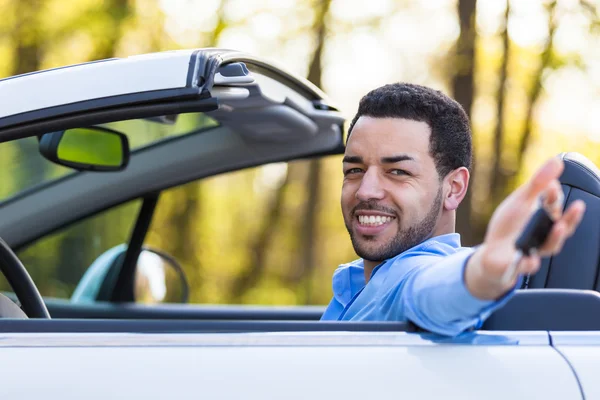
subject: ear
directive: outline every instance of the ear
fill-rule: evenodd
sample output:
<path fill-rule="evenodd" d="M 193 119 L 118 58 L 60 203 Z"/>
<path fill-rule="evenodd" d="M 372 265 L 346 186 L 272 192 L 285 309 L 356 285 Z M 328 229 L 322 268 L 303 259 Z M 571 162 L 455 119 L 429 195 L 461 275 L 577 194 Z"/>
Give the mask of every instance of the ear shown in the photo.
<path fill-rule="evenodd" d="M 461 167 L 449 173 L 444 179 L 445 196 L 444 199 L 444 208 L 447 210 L 456 210 L 464 198 L 466 194 L 468 187 L 470 176 L 468 169 L 464 167 Z"/>

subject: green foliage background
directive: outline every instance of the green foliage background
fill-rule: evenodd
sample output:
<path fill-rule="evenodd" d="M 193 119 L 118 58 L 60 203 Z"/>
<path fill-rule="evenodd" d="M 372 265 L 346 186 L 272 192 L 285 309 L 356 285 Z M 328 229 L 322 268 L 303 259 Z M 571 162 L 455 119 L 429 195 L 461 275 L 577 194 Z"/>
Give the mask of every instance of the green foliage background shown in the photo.
<path fill-rule="evenodd" d="M 434 18 L 450 21 L 454 34 L 437 40 L 425 57 L 419 46 L 429 46 L 415 31 L 416 52 L 389 54 L 389 60 L 374 60 L 372 68 L 390 71 L 385 80 L 407 80 L 433 85 L 456 97 L 467 108 L 473 123 L 476 166 L 470 196 L 462 207 L 457 227 L 468 245 L 480 242 L 492 209 L 545 158 L 565 150 L 580 152 L 595 161 L 600 161 L 599 135 L 574 131 L 567 133 L 550 130 L 541 107 L 551 98 L 550 83 L 565 72 L 583 74 L 591 86 L 600 84 L 591 78 L 597 57 L 582 47 L 577 51 L 555 44 L 575 17 L 587 42 L 598 43 L 598 1 L 538 1 L 541 9 L 534 15 L 546 29 L 541 39 L 531 44 L 514 39 L 520 16 L 516 2 L 461 0 L 440 2 L 439 10 L 407 0 L 394 2 L 377 15 L 377 6 L 363 11 L 360 2 L 347 3 L 329 0 L 300 0 L 285 2 L 220 0 L 207 2 L 135 0 L 0 0 L 0 77 L 94 60 L 172 49 L 224 45 L 271 58 L 333 94 L 353 82 L 335 80 L 354 66 L 335 63 L 345 55 L 340 43 L 358 41 L 369 35 L 376 41 L 401 40 L 388 34 L 411 19 Z M 146 244 L 172 254 L 183 266 L 191 284 L 191 301 L 196 303 L 299 304 L 325 304 L 331 296 L 331 274 L 338 265 L 355 257 L 339 211 L 339 194 L 342 176 L 340 156 L 317 161 L 301 161 L 235 172 L 162 192 Z M 103 251 L 127 241 L 141 202 L 136 201 L 61 231 L 18 252 L 44 296 L 69 297 L 85 270 Z M 37 155 L 37 142 L 32 138 L 0 144 L 0 200 L 32 184 L 67 174 L 69 170 L 51 164 Z M 280 34 L 266 37 L 254 36 L 257 23 L 279 28 Z M 482 23 L 486 14 L 502 6 L 494 28 Z M 162 132 L 145 132 L 139 143 L 161 137 Z M 355 93 L 353 107 L 363 93 Z M 350 119 L 355 107 L 345 111 Z M 345 105 L 347 98 L 333 98 Z M 369 49 L 362 49 L 360 53 L 369 56 Z M 47 95 L 41 87 L 38 96 Z M 410 58 L 418 59 L 412 67 Z M 119 130 L 136 130 L 130 126 Z"/>

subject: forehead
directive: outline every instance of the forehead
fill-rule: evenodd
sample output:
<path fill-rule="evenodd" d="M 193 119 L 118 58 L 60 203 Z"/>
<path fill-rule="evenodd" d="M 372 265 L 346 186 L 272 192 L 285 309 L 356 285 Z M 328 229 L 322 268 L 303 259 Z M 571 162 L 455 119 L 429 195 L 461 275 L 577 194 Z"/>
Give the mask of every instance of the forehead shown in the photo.
<path fill-rule="evenodd" d="M 431 132 L 429 125 L 425 122 L 399 118 L 378 118 L 361 116 L 357 121 L 353 128 L 346 147 L 346 154 L 350 154 L 365 157 L 372 155 L 377 157 L 386 155 L 403 153 L 412 155 L 419 158 L 430 157 L 429 152 L 429 140 Z"/>

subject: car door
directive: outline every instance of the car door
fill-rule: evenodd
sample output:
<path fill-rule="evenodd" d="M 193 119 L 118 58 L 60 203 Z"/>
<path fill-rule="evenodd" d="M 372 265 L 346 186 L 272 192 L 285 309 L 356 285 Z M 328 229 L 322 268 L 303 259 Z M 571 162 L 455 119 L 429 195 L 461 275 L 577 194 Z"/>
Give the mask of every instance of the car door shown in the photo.
<path fill-rule="evenodd" d="M 196 395 L 222 399 L 256 398 L 317 399 L 343 398 L 412 399 L 592 399 L 588 392 L 583 396 L 576 377 L 568 362 L 551 346 L 546 333 L 499 332 L 495 335 L 476 335 L 455 339 L 438 339 L 400 332 L 314 332 L 207 334 L 131 333 L 91 334 L 72 329 L 58 335 L 45 331 L 51 324 L 27 321 L 42 329 L 32 334 L 22 333 L 10 326 L 0 345 L 5 367 L 2 371 L 5 381 L 0 390 L 8 398 L 15 393 L 21 398 L 59 397 L 69 399 L 88 398 L 93 387 L 93 398 L 131 397 L 136 398 L 185 398 Z M 36 385 L 23 385 L 24 372 L 36 377 Z M 58 382 L 63 382 L 66 375 L 73 383 L 67 392 Z M 589 369 L 591 383 L 595 370 Z M 99 324 L 86 321 L 87 327 Z M 222 384 L 224 378 L 233 384 Z"/>
<path fill-rule="evenodd" d="M 127 240 L 111 239 L 128 245 L 126 255 L 104 304 L 73 304 L 69 302 L 48 300 L 48 308 L 57 316 L 149 316 L 158 311 L 141 307 L 138 315 L 134 308 L 115 306 L 132 300 L 135 263 L 140 252 L 161 191 L 192 181 L 232 171 L 302 158 L 340 154 L 343 150 L 343 117 L 320 90 L 309 83 L 265 61 L 237 52 L 213 49 L 161 53 L 79 65 L 17 77 L 0 81 L 0 92 L 14 96 L 9 103 L 4 96 L 0 125 L 0 145 L 36 140 L 34 135 L 84 126 L 107 126 L 125 133 L 133 148 L 128 167 L 123 171 L 107 173 L 64 172 L 60 178 L 50 179 L 0 198 L 0 236 L 20 254 L 35 253 L 40 267 L 44 268 L 44 250 L 33 251 L 34 245 L 46 249 L 48 258 L 52 251 L 51 236 L 62 233 L 78 224 L 102 219 L 102 215 L 113 213 L 127 215 L 122 231 Z M 212 317 L 219 316 L 211 310 L 183 308 L 162 310 L 173 317 L 192 316 L 201 311 Z M 320 311 L 296 309 L 291 315 L 272 314 L 273 310 L 254 310 L 278 317 L 316 318 Z M 31 95 L 41 86 L 47 89 L 48 96 L 30 102 Z M 100 241 L 98 256 L 114 243 Z M 251 310 L 223 311 L 223 315 L 236 316 Z M 156 129 L 161 132 L 157 137 L 151 135 Z"/>

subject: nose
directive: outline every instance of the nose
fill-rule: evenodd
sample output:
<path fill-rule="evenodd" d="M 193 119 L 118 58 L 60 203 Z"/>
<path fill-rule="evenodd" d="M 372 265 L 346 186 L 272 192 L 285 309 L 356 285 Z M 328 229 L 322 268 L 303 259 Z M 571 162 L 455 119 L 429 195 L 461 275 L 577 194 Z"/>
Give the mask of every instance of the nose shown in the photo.
<path fill-rule="evenodd" d="M 359 201 L 380 200 L 384 197 L 385 192 L 380 177 L 374 169 L 368 169 L 364 174 L 361 181 L 360 186 L 356 193 L 356 197 Z"/>

